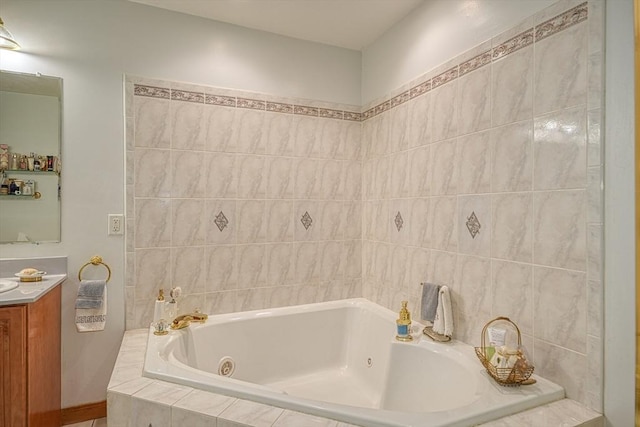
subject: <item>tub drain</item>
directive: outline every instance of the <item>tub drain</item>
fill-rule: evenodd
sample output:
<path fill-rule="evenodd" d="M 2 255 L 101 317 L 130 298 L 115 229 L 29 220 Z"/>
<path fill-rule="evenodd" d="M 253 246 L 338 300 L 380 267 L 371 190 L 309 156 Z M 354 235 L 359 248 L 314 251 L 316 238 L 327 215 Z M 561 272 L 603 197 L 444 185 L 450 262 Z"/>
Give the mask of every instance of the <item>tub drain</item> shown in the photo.
<path fill-rule="evenodd" d="M 221 376 L 229 377 L 234 373 L 235 367 L 235 363 L 231 357 L 224 357 L 219 361 L 218 374 Z"/>

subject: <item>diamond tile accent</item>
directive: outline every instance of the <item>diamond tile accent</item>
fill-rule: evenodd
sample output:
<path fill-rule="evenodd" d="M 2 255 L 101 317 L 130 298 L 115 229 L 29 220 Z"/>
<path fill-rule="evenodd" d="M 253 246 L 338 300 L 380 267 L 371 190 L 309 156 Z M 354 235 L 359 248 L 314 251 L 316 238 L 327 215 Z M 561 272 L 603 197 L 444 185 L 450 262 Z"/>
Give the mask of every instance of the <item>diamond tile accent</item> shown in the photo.
<path fill-rule="evenodd" d="M 222 211 L 220 211 L 218 215 L 217 214 L 214 221 L 217 226 L 221 232 L 226 228 L 229 222 L 228 220 Z"/>
<path fill-rule="evenodd" d="M 304 215 L 301 217 L 301 221 L 304 227 L 308 230 L 310 226 L 311 226 L 313 221 L 311 217 L 307 211 L 305 211 Z"/>
<path fill-rule="evenodd" d="M 467 219 L 466 225 L 473 239 L 474 238 L 475 240 L 476 235 L 479 234 L 480 229 L 481 225 L 478 219 L 475 214 L 476 213 L 472 211 L 472 213 Z"/>
<path fill-rule="evenodd" d="M 398 231 L 399 232 L 402 227 L 404 222 L 400 212 L 398 210 L 398 212 L 395 218 L 395 224 Z"/>

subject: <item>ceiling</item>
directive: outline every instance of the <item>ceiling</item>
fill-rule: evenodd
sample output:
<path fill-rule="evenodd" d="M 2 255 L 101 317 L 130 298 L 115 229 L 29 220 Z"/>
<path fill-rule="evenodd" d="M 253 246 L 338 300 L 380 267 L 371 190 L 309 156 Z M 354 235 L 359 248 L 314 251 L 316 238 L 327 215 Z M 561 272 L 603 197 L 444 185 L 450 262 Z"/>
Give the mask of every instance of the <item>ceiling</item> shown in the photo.
<path fill-rule="evenodd" d="M 370 44 L 425 0 L 129 0 L 139 3 L 273 33 L 300 39 L 356 50 L 361 50 Z"/>

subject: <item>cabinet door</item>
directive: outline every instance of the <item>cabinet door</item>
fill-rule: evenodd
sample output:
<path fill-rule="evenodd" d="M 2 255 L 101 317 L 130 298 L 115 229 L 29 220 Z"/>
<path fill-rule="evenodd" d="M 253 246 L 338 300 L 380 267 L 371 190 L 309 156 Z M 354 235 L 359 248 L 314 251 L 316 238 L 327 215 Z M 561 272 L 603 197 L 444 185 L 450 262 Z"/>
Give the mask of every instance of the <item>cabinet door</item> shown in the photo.
<path fill-rule="evenodd" d="M 19 427 L 26 426 L 27 400 L 27 373 L 26 350 L 27 346 L 26 319 L 26 306 L 21 306 L 0 307 L 0 417 L 0 427 Z"/>

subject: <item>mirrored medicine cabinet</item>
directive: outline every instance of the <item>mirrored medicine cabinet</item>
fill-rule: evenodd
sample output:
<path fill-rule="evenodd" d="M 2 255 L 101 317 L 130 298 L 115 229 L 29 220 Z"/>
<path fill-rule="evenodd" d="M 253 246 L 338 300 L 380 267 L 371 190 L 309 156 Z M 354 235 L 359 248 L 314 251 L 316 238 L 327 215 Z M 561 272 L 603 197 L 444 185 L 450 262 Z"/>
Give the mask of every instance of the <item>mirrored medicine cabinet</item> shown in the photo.
<path fill-rule="evenodd" d="M 0 70 L 0 243 L 36 243 L 60 241 L 60 176 L 62 165 L 60 160 L 62 120 L 62 78 L 36 74 L 27 74 Z"/>

